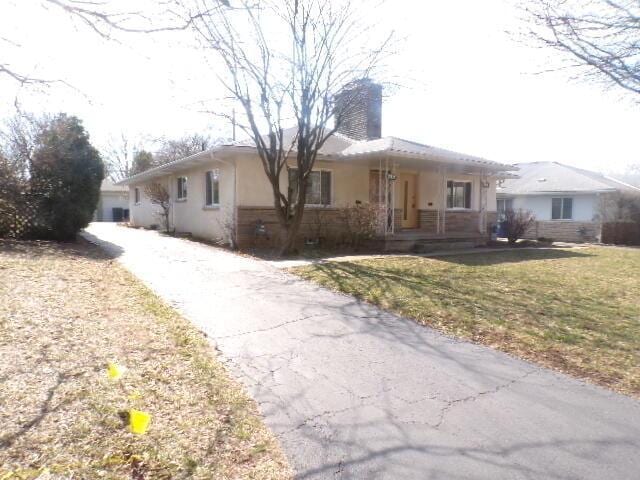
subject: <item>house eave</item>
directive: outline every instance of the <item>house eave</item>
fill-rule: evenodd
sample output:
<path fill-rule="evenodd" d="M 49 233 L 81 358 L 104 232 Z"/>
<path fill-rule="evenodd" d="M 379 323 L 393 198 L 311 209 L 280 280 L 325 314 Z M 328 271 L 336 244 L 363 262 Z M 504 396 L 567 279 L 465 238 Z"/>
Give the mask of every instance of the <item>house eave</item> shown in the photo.
<path fill-rule="evenodd" d="M 619 190 L 611 188 L 613 189 L 585 190 L 568 190 L 546 191 L 525 192 L 501 191 L 498 189 L 496 193 L 498 197 L 499 196 L 541 196 L 564 195 L 592 195 L 606 193 L 612 193 Z"/>

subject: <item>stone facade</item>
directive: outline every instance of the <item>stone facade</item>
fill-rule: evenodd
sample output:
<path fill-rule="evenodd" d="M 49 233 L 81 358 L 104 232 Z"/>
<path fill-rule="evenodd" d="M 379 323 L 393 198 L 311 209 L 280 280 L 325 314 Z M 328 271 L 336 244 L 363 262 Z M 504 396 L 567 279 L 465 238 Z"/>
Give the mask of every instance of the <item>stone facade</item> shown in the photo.
<path fill-rule="evenodd" d="M 556 241 L 575 242 L 594 242 L 599 240 L 600 232 L 600 224 L 596 222 L 582 222 L 567 220 L 555 220 L 551 221 L 536 221 L 534 225 L 526 232 L 524 238 L 531 239 L 535 239 L 543 237 L 552 239 Z"/>
<path fill-rule="evenodd" d="M 459 233 L 474 233 L 478 232 L 478 228 L 480 216 L 480 212 L 476 211 L 447 211 L 445 214 L 445 231 Z M 419 229 L 429 233 L 437 233 L 438 212 L 435 210 L 419 210 Z M 489 232 L 491 227 L 497 223 L 497 212 L 487 212 L 487 224 Z"/>
<path fill-rule="evenodd" d="M 336 111 L 341 112 L 341 121 L 337 132 L 356 140 L 369 140 L 381 138 L 382 86 L 369 80 L 364 81 L 348 86 L 336 95 Z"/>
<path fill-rule="evenodd" d="M 438 212 L 435 210 L 419 210 L 418 221 L 419 229 L 423 230 L 430 233 L 436 233 L 437 229 L 438 216 Z"/>

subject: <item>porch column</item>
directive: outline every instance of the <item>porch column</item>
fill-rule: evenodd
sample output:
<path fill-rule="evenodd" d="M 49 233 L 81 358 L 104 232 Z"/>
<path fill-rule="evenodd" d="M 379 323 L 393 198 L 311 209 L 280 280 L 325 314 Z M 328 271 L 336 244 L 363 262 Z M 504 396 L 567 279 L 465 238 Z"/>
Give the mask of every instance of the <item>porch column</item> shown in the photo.
<path fill-rule="evenodd" d="M 442 167 L 441 180 L 442 190 L 442 194 L 440 199 L 442 211 L 442 224 L 441 231 L 438 233 L 446 234 L 446 221 L 447 199 L 447 181 L 446 177 L 447 171 L 446 167 Z"/>
<path fill-rule="evenodd" d="M 388 158 L 389 157 L 385 158 L 384 181 L 384 187 L 385 185 L 384 193 L 385 215 L 385 235 L 388 233 L 393 233 L 393 225 L 389 225 L 390 216 L 389 207 L 389 173 Z"/>
<path fill-rule="evenodd" d="M 480 212 L 478 225 L 479 233 L 483 234 L 486 233 L 487 227 L 487 195 L 488 183 L 486 175 L 484 172 L 481 172 L 479 180 L 480 186 L 479 195 L 479 206 Z"/>
<path fill-rule="evenodd" d="M 384 199 L 383 194 L 384 196 L 383 187 L 382 158 L 379 158 L 378 179 L 378 188 L 376 201 L 377 201 L 379 209 L 379 216 L 378 220 L 380 229 L 382 234 L 386 236 L 387 230 L 387 215 L 386 204 L 383 203 Z M 383 209 L 383 204 L 385 206 Z"/>

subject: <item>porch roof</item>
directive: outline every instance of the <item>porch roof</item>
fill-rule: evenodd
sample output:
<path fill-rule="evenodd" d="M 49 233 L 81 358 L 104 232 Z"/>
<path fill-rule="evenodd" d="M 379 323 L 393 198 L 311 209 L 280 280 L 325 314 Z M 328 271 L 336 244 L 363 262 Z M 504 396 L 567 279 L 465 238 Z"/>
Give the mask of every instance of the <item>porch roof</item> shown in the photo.
<path fill-rule="evenodd" d="M 391 159 L 404 168 L 416 169 L 435 168 L 442 166 L 450 166 L 454 169 L 464 172 L 476 173 L 480 171 L 509 177 L 508 171 L 519 170 L 514 166 L 478 157 L 394 137 L 387 137 L 365 141 L 357 141 L 340 134 L 334 134 L 325 143 L 319 153 L 319 160 L 368 165 L 372 167 L 377 166 L 381 158 Z M 244 141 L 221 144 L 209 150 L 156 167 L 118 182 L 118 185 L 127 185 L 159 177 L 193 167 L 215 158 L 232 158 L 234 153 L 255 151 L 254 143 L 248 139 Z M 293 128 L 284 131 L 284 144 L 293 143 L 297 131 Z"/>

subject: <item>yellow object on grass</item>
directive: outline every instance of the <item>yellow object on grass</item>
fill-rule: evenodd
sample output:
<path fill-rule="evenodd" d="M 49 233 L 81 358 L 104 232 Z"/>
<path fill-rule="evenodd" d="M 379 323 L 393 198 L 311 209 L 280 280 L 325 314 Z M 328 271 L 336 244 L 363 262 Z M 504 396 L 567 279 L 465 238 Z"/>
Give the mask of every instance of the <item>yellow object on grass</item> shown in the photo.
<path fill-rule="evenodd" d="M 107 373 L 108 377 L 112 380 L 117 380 L 122 377 L 123 374 L 126 369 L 124 369 L 126 368 L 115 363 L 114 363 L 109 362 L 107 368 Z"/>
<path fill-rule="evenodd" d="M 151 420 L 151 416 L 149 413 L 133 409 L 129 411 L 129 419 L 130 429 L 132 433 L 137 434 L 142 434 L 146 433 L 149 424 Z"/>

